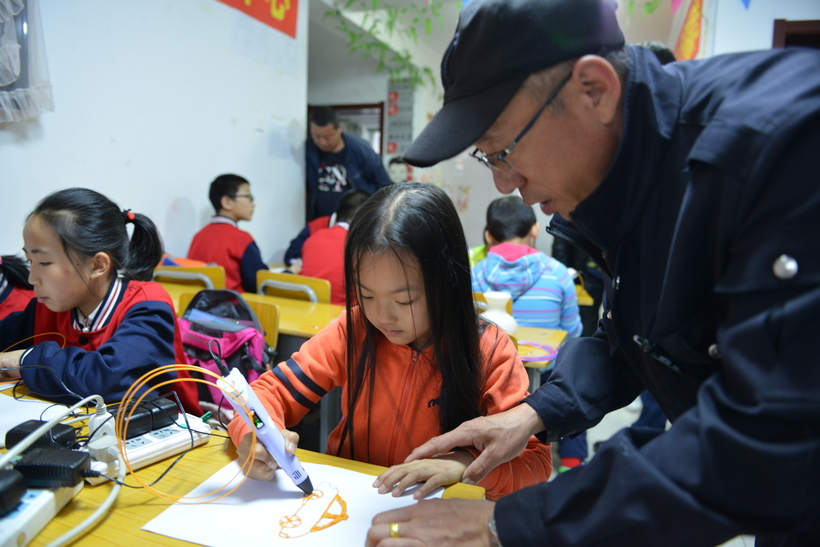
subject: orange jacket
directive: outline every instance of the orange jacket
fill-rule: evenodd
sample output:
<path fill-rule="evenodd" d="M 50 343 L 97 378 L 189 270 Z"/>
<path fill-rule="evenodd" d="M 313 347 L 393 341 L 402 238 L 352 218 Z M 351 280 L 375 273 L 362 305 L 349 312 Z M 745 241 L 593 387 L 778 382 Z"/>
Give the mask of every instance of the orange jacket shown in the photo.
<path fill-rule="evenodd" d="M 415 447 L 442 433 L 439 423 L 438 401 L 441 378 L 430 347 L 419 354 L 408 346 L 392 344 L 378 334 L 376 378 L 372 404 L 365 400 L 360 402 L 355 411 L 356 459 L 387 467 L 401 463 Z M 344 311 L 339 318 L 305 343 L 297 353 L 272 371 L 265 373 L 251 385 L 274 421 L 281 427 L 296 425 L 324 394 L 337 386 L 344 386 L 346 378 L 346 319 Z M 489 324 L 481 337 L 481 350 L 488 360 L 480 404 L 481 411 L 487 416 L 516 407 L 527 396 L 528 376 L 510 339 L 494 325 Z M 497 467 L 480 483 L 489 498 L 496 499 L 513 491 L 549 479 L 552 467 L 550 446 L 532 437 L 527 447 L 518 457 Z M 342 421 L 329 435 L 327 453 L 350 458 L 349 438 L 339 449 L 347 412 L 346 387 L 342 387 Z M 229 426 L 229 432 L 236 445 L 248 431 L 248 426 L 237 416 Z M 368 419 L 372 435 L 368 435 Z"/>

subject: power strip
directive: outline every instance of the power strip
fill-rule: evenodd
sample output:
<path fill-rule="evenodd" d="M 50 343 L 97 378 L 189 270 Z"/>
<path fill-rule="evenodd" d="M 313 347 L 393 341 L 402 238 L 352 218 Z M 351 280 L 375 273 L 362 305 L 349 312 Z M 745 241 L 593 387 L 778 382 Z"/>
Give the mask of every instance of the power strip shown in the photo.
<path fill-rule="evenodd" d="M 175 424 L 130 439 L 125 442 L 127 460 L 133 470 L 141 468 L 186 450 L 192 448 L 192 437 L 193 433 L 193 446 L 199 446 L 208 442 L 210 438 L 211 427 L 200 418 L 187 414 L 188 421 L 187 425 L 184 416 L 180 416 Z M 110 477 L 115 477 L 119 469 L 118 461 L 102 462 L 92 460 L 91 469 L 102 473 Z M 97 485 L 108 480 L 103 476 L 89 477 L 85 479 L 90 485 Z M 190 425 L 192 433 L 188 430 Z"/>
<path fill-rule="evenodd" d="M 29 544 L 63 507 L 81 491 L 84 483 L 82 481 L 73 487 L 57 487 L 46 489 L 29 489 L 23 497 L 19 505 L 12 511 L 0 519 L 0 547 L 22 547 Z"/>

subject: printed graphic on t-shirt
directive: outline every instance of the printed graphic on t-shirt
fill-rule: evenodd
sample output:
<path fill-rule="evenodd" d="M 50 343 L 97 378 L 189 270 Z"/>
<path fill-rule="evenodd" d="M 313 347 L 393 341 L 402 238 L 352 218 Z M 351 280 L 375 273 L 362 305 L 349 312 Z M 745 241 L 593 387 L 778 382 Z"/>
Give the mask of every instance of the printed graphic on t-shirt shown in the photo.
<path fill-rule="evenodd" d="M 319 164 L 318 190 L 321 192 L 329 192 L 340 193 L 348 190 L 347 173 L 346 166 L 343 164 L 329 165 L 323 162 Z"/>

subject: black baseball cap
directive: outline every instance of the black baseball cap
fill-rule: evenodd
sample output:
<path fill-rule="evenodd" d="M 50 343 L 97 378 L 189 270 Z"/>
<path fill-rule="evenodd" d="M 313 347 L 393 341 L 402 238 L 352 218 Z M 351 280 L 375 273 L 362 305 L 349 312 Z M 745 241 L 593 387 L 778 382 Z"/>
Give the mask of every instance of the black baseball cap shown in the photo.
<path fill-rule="evenodd" d="M 625 40 L 615 17 L 616 5 L 615 0 L 469 0 L 462 10 L 454 37 L 442 59 L 441 76 L 445 92 L 443 106 L 404 154 L 403 159 L 413 166 L 428 167 L 458 154 L 480 138 L 496 120 L 530 74 L 564 61 L 588 54 L 597 54 L 622 47 Z"/>

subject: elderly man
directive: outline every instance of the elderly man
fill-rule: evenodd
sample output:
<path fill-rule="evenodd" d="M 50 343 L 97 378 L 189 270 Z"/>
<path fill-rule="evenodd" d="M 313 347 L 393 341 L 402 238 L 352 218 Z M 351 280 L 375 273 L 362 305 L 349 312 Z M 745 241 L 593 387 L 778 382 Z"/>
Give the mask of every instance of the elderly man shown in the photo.
<path fill-rule="evenodd" d="M 582 247 L 600 264 L 606 285 L 604 316 L 596 336 L 569 340 L 559 354 L 552 379 L 518 407 L 502 415 L 473 420 L 417 449 L 410 458 L 447 452 L 457 446 L 475 446 L 484 452 L 465 472 L 465 481 L 478 481 L 490 468 L 516 455 L 531 433 L 551 442 L 596 425 L 606 413 L 626 405 L 647 388 L 674 424 L 666 433 L 626 428 L 604 444 L 589 464 L 493 502 L 437 500 L 376 516 L 366 545 L 713 546 L 742 533 L 757 535 L 757 545 L 820 545 L 820 244 L 820 52 L 799 48 L 733 55 L 662 66 L 650 50 L 624 45 L 612 0 L 472 0 L 463 10 L 455 36 L 442 61 L 445 105 L 404 155 L 410 165 L 430 166 L 475 144 L 474 157 L 492 170 L 496 186 L 504 193 L 519 190 L 525 201 L 555 215 L 548 232 Z"/>

